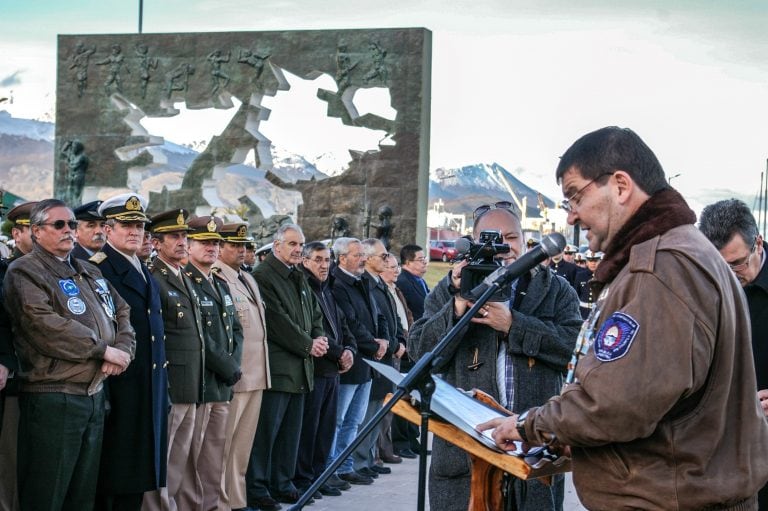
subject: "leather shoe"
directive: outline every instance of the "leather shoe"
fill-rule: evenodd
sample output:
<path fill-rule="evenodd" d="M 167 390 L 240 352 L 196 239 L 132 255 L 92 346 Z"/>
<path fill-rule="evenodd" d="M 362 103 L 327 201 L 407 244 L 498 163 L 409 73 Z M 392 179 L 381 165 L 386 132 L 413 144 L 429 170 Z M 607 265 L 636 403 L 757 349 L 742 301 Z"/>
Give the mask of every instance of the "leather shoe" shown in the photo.
<path fill-rule="evenodd" d="M 259 497 L 248 500 L 248 506 L 257 509 L 265 511 L 277 511 L 283 508 L 276 500 L 269 496 L 265 496 L 263 497 Z"/>
<path fill-rule="evenodd" d="M 320 485 L 319 491 L 322 495 L 327 496 L 340 496 L 342 493 L 340 488 L 333 487 L 327 484 Z M 344 483 L 348 485 L 350 483 Z"/>
<path fill-rule="evenodd" d="M 352 487 L 349 482 L 341 480 L 335 473 L 326 480 L 325 485 L 342 490 L 348 490 Z"/>
<path fill-rule="evenodd" d="M 354 471 L 349 473 L 342 473 L 337 476 L 343 481 L 345 481 L 351 484 L 362 485 L 369 485 L 373 483 L 373 478 L 368 477 Z"/>
<path fill-rule="evenodd" d="M 410 449 L 405 449 L 403 450 L 399 450 L 397 454 L 401 457 L 403 458 L 414 459 L 418 457 L 417 453 L 414 452 Z"/>
<path fill-rule="evenodd" d="M 392 472 L 391 468 L 377 465 L 372 465 L 374 466 L 369 467 L 369 469 L 379 474 L 389 474 Z"/>
<path fill-rule="evenodd" d="M 315 500 L 319 500 L 322 499 L 322 494 L 318 491 L 317 491 L 310 497 Z M 307 490 L 310 487 L 308 486 L 305 488 L 301 487 L 297 487 L 297 489 L 299 496 L 303 495 Z"/>
<path fill-rule="evenodd" d="M 293 504 L 297 502 L 301 496 L 298 490 L 293 490 L 283 493 L 276 493 L 274 498 L 279 502 Z M 306 504 L 308 505 L 314 503 L 314 498 L 310 497 Z"/>
<path fill-rule="evenodd" d="M 377 479 L 379 476 L 379 474 L 368 467 L 363 467 L 354 471 L 358 473 L 364 476 L 365 476 L 369 477 L 373 479 Z"/>
<path fill-rule="evenodd" d="M 393 464 L 397 464 L 402 463 L 402 458 L 399 456 L 394 454 L 390 456 L 388 455 L 383 455 L 382 454 L 381 459 L 384 463 Z"/>

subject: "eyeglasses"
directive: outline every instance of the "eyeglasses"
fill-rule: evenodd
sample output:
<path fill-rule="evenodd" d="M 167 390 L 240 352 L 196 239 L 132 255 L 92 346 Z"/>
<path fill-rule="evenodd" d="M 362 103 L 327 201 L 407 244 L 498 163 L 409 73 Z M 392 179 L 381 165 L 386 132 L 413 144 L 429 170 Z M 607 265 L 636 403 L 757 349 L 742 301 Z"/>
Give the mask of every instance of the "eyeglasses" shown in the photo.
<path fill-rule="evenodd" d="M 492 209 L 501 209 L 516 210 L 515 206 L 512 202 L 508 201 L 499 201 L 492 205 L 485 204 L 478 207 L 474 210 L 473 215 L 473 221 L 475 221 L 481 216 Z"/>
<path fill-rule="evenodd" d="M 581 200 L 581 196 L 588 187 L 602 178 L 613 174 L 613 172 L 608 172 L 599 175 L 590 181 L 582 187 L 569 197 L 561 201 L 560 205 L 562 209 L 568 213 L 573 212 L 575 208 L 579 206 Z"/>
<path fill-rule="evenodd" d="M 377 257 L 381 258 L 382 261 L 386 261 L 389 256 L 389 253 L 385 252 L 386 253 L 378 254 L 373 254 L 373 257 Z"/>
<path fill-rule="evenodd" d="M 417 257 L 419 258 L 414 258 L 413 261 L 421 263 L 426 263 L 427 261 L 426 257 Z"/>
<path fill-rule="evenodd" d="M 47 223 L 43 223 L 37 224 L 43 226 L 51 226 L 57 230 L 62 230 L 66 226 L 73 230 L 77 229 L 78 223 L 76 220 L 56 220 L 55 222 Z"/>
<path fill-rule="evenodd" d="M 728 263 L 730 269 L 734 272 L 739 272 L 744 270 L 748 268 L 751 258 L 751 256 L 755 253 L 757 238 L 757 236 L 753 241 L 750 251 L 744 262 L 737 264 L 732 264 Z"/>

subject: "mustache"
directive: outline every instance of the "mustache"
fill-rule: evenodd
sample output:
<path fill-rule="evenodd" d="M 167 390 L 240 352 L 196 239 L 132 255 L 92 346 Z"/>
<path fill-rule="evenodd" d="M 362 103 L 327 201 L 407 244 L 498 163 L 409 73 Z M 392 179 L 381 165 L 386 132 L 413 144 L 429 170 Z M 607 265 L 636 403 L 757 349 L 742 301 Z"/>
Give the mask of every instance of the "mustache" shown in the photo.
<path fill-rule="evenodd" d="M 100 233 L 101 234 L 96 234 L 92 237 L 92 241 L 105 241 L 105 235 Z"/>
<path fill-rule="evenodd" d="M 70 241 L 74 242 L 74 236 L 70 235 L 65 235 L 61 237 L 59 241 Z"/>

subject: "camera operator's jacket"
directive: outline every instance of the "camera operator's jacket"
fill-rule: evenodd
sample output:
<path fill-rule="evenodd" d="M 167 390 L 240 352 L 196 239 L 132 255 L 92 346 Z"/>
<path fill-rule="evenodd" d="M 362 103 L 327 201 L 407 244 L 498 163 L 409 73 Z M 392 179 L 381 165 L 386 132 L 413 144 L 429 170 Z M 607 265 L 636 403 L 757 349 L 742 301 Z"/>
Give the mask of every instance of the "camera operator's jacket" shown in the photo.
<path fill-rule="evenodd" d="M 600 313 L 594 346 L 578 364 L 575 374 L 579 382 L 528 415 L 525 425 L 527 436 L 533 443 L 542 443 L 544 432 L 553 432 L 561 442 L 572 446 L 574 482 L 584 505 L 590 509 L 610 510 L 629 509 L 752 509 L 738 502 L 755 495 L 768 479 L 768 426 L 757 401 L 748 309 L 740 284 L 714 248 L 693 225 L 683 225 L 632 247 L 628 262 L 603 292 L 598 305 Z M 613 324 L 618 335 L 609 335 Z"/>
<path fill-rule="evenodd" d="M 470 323 L 459 336 L 460 340 L 451 352 L 441 354 L 447 362 L 436 370 L 452 385 L 467 390 L 477 388 L 499 400 L 496 364 L 500 335 L 505 338 L 509 352 L 513 355 L 514 387 L 514 411 L 518 412 L 539 405 L 560 392 L 567 364 L 570 359 L 582 321 L 576 292 L 568 282 L 543 266 L 537 266 L 532 272 L 532 278 L 517 309 L 513 311 L 513 324 L 507 336 L 500 334 L 489 327 Z M 461 449 L 436 439 L 434 443 L 430 479 L 430 506 L 440 510 L 466 509 L 469 492 L 469 458 Z M 456 292 L 449 275 L 442 279 L 426 298 L 424 316 L 413 325 L 408 338 L 409 351 L 412 358 L 417 359 L 433 349 L 455 322 L 453 297 Z M 529 504 L 532 494 L 536 490 L 529 489 Z M 543 499 L 552 499 L 548 494 Z"/>

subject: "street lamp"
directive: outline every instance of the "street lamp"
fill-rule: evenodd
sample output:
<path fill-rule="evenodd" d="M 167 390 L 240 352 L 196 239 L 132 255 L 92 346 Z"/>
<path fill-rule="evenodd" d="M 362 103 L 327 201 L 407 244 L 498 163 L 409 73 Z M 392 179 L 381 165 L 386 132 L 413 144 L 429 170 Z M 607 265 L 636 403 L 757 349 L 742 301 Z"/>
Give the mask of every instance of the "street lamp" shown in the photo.
<path fill-rule="evenodd" d="M 672 176 L 668 177 L 668 184 L 672 185 L 671 184 L 672 179 L 676 178 L 682 175 L 679 173 Z"/>

